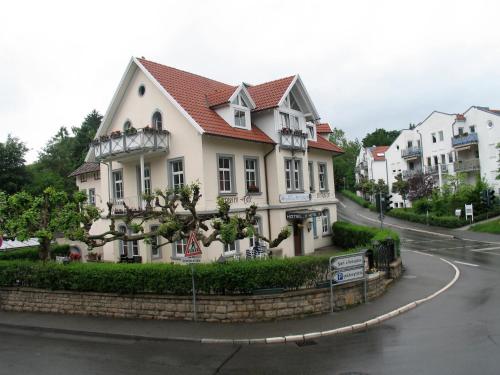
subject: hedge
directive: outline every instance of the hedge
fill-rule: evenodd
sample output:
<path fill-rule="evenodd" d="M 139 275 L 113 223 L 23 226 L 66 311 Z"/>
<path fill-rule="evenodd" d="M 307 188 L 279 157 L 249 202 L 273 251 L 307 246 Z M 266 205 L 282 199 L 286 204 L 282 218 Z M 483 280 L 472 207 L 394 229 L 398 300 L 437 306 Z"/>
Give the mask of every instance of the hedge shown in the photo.
<path fill-rule="evenodd" d="M 24 260 L 39 261 L 39 252 L 38 247 L 34 246 L 35 247 L 29 247 L 12 250 L 8 250 L 0 252 L 0 260 Z M 65 244 L 53 244 L 51 247 L 51 255 L 54 260 L 56 256 L 64 256 L 68 254 L 69 249 L 69 245 Z"/>
<path fill-rule="evenodd" d="M 0 287 L 20 286 L 56 290 L 68 290 L 86 292 L 99 292 L 129 294 L 146 293 L 187 295 L 191 293 L 191 272 L 190 267 L 174 264 L 153 264 L 73 263 L 65 265 L 52 262 L 0 261 Z M 329 257 L 305 256 L 293 258 L 231 262 L 223 264 L 215 263 L 194 265 L 196 292 L 204 294 L 248 294 L 257 289 L 280 288 L 287 290 L 294 290 L 304 287 L 313 287 L 316 283 L 326 280 Z"/>
<path fill-rule="evenodd" d="M 400 239 L 398 233 L 389 229 L 381 229 L 359 225 L 341 221 L 337 221 L 332 225 L 333 237 L 333 241 L 335 245 L 347 248 L 352 247 L 370 246 L 373 241 L 377 241 L 381 242 L 389 238 L 394 240 L 397 252 L 399 255 Z"/>
<path fill-rule="evenodd" d="M 347 190 L 342 190 L 341 192 L 342 194 L 356 203 L 366 208 L 370 208 L 370 206 L 373 206 L 370 202 L 359 196 L 355 193 L 351 191 Z"/>

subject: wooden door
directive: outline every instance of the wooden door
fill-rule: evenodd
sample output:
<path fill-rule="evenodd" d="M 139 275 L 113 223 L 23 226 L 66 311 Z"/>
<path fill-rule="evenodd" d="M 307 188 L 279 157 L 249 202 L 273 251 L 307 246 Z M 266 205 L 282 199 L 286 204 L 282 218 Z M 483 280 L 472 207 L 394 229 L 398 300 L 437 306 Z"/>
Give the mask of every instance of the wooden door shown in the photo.
<path fill-rule="evenodd" d="M 302 254 L 302 228 L 299 227 L 298 222 L 294 222 L 293 226 L 294 246 L 294 250 L 295 256 L 301 256 Z"/>

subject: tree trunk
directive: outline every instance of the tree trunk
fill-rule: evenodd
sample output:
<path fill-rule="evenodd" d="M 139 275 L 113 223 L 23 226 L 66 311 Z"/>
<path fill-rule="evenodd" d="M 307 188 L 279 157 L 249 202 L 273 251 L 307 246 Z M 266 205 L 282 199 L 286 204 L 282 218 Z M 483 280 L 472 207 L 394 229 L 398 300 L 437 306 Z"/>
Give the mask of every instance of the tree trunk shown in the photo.
<path fill-rule="evenodd" d="M 50 240 L 48 239 L 42 239 L 41 241 L 40 239 L 39 250 L 39 254 L 40 260 L 45 261 L 50 259 Z"/>

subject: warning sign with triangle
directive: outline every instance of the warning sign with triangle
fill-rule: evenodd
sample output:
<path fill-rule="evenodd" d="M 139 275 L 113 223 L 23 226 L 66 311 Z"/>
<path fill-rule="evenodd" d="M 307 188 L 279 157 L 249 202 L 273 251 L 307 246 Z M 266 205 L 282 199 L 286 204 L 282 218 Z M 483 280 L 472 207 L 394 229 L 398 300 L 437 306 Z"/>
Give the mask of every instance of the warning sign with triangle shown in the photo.
<path fill-rule="evenodd" d="M 186 257 L 191 257 L 200 256 L 202 253 L 202 251 L 196 236 L 195 232 L 191 232 L 191 233 L 188 240 L 184 255 Z"/>

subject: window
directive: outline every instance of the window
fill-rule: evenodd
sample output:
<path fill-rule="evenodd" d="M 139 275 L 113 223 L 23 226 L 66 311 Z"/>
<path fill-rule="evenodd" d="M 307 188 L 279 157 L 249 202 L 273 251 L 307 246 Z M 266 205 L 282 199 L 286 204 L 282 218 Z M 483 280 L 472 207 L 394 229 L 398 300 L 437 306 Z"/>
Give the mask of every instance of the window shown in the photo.
<path fill-rule="evenodd" d="M 399 145 L 396 145 L 397 150 L 401 149 L 399 147 Z"/>
<path fill-rule="evenodd" d="M 411 161 L 409 163 L 409 168 L 410 170 L 414 170 L 414 163 L 415 162 Z"/>
<path fill-rule="evenodd" d="M 128 256 L 128 242 L 126 241 L 121 240 L 119 241 L 120 255 Z M 122 225 L 123 226 L 119 226 L 119 231 L 123 233 L 127 233 L 127 231 L 126 227 Z"/>
<path fill-rule="evenodd" d="M 245 111 L 244 111 L 236 109 L 234 111 L 234 116 L 235 126 L 237 127 L 241 127 L 245 128 L 246 126 L 246 118 Z"/>
<path fill-rule="evenodd" d="M 157 111 L 153 114 L 152 121 L 152 126 L 153 128 L 158 130 L 162 130 L 162 116 L 160 112 L 158 111 Z"/>
<path fill-rule="evenodd" d="M 430 166 L 432 165 L 431 158 L 429 157 L 427 157 L 427 165 Z"/>
<path fill-rule="evenodd" d="M 151 254 L 152 258 L 160 258 L 161 256 L 161 249 L 157 247 L 160 243 L 159 240 L 159 236 L 154 236 L 150 238 L 151 242 Z M 150 227 L 151 232 L 158 230 L 159 226 L 155 225 Z"/>
<path fill-rule="evenodd" d="M 95 205 L 95 190 L 96 189 L 92 188 L 88 190 L 88 203 L 91 205 Z"/>
<path fill-rule="evenodd" d="M 286 187 L 287 191 L 302 191 L 302 161 L 299 159 L 285 159 L 285 171 Z"/>
<path fill-rule="evenodd" d="M 453 152 L 450 152 L 448 155 L 448 161 L 449 163 L 453 163 Z"/>
<path fill-rule="evenodd" d="M 218 156 L 218 171 L 219 193 L 234 193 L 233 166 L 233 156 Z"/>
<path fill-rule="evenodd" d="M 236 244 L 236 240 L 235 242 L 228 244 L 224 245 L 224 253 L 226 254 L 230 254 L 236 252 L 237 248 Z"/>
<path fill-rule="evenodd" d="M 300 108 L 294 96 L 290 93 L 289 98 L 290 108 L 297 111 L 300 111 Z"/>
<path fill-rule="evenodd" d="M 116 200 L 124 199 L 123 175 L 121 170 L 117 171 L 113 171 L 113 185 L 114 199 Z"/>
<path fill-rule="evenodd" d="M 463 135 L 464 131 L 463 127 L 459 127 L 458 129 L 458 133 L 459 135 Z"/>
<path fill-rule="evenodd" d="M 434 165 L 437 165 L 439 163 L 438 160 L 438 156 L 435 155 L 434 157 L 433 155 Z"/>
<path fill-rule="evenodd" d="M 94 180 L 100 180 L 100 171 L 95 171 L 93 174 Z"/>
<path fill-rule="evenodd" d="M 246 189 L 247 193 L 260 193 L 259 179 L 258 172 L 259 174 L 258 165 L 258 158 L 244 158 L 245 168 L 245 181 Z"/>
<path fill-rule="evenodd" d="M 443 131 L 439 131 L 439 140 L 440 142 L 444 140 L 444 135 Z"/>
<path fill-rule="evenodd" d="M 308 137 L 310 139 L 314 139 L 315 134 L 314 127 L 313 125 L 307 125 Z"/>
<path fill-rule="evenodd" d="M 437 143 L 436 133 L 432 133 L 431 135 L 432 139 L 432 143 Z"/>
<path fill-rule="evenodd" d="M 290 115 L 290 119 L 291 127 L 293 130 L 298 130 L 300 129 L 299 124 L 299 120 L 297 116 Z"/>
<path fill-rule="evenodd" d="M 487 125 L 488 129 L 492 129 L 494 125 L 492 121 L 490 121 L 492 120 L 488 121 Z"/>
<path fill-rule="evenodd" d="M 418 148 L 421 148 L 421 141 L 419 140 L 417 140 L 417 144 Z"/>
<path fill-rule="evenodd" d="M 284 128 L 290 128 L 290 118 L 289 114 L 280 112 L 280 117 L 281 127 Z"/>
<path fill-rule="evenodd" d="M 247 104 L 247 100 L 242 96 L 244 95 L 240 94 L 238 95 L 237 95 L 235 99 L 234 99 L 232 103 L 239 106 L 246 107 L 248 108 L 250 106 Z"/>
<path fill-rule="evenodd" d="M 81 174 L 80 175 L 80 182 L 86 182 L 87 180 L 87 174 L 85 173 Z"/>
<path fill-rule="evenodd" d="M 174 257 L 182 257 L 184 256 L 187 244 L 186 238 L 181 240 L 177 241 L 174 244 Z"/>
<path fill-rule="evenodd" d="M 313 166 L 313 162 L 309 162 L 308 164 L 309 182 L 309 188 L 310 192 L 314 192 L 314 175 Z"/>
<path fill-rule="evenodd" d="M 312 222 L 313 234 L 314 238 L 318 238 L 317 221 L 316 215 L 312 217 Z"/>
<path fill-rule="evenodd" d="M 168 162 L 169 166 L 170 187 L 174 189 L 179 189 L 183 187 L 185 183 L 183 163 L 183 159 L 182 158 L 180 159 L 171 160 Z"/>
<path fill-rule="evenodd" d="M 327 173 L 327 167 L 326 163 L 318 163 L 319 186 L 319 191 L 326 191 L 328 190 Z"/>
<path fill-rule="evenodd" d="M 470 133 L 475 133 L 475 125 L 473 125 L 469 127 Z"/>
<path fill-rule="evenodd" d="M 145 93 L 146 90 L 144 85 L 140 85 L 138 89 L 138 93 L 141 98 Z"/>
<path fill-rule="evenodd" d="M 123 126 L 123 130 L 126 131 L 130 130 L 130 129 L 132 126 L 131 122 L 128 120 L 126 121 L 125 122 Z"/>
<path fill-rule="evenodd" d="M 257 236 L 255 236 L 255 234 L 259 234 L 261 230 L 260 229 L 261 224 L 261 220 L 258 216 L 254 219 L 256 220 L 256 224 L 254 226 L 254 235 L 250 237 L 249 238 L 249 243 L 251 248 L 253 248 L 259 241 Z"/>
<path fill-rule="evenodd" d="M 330 220 L 329 215 L 329 211 L 330 210 L 326 209 L 322 211 L 322 217 L 321 215 L 322 223 L 322 234 L 324 235 L 328 235 L 330 232 L 330 224 L 329 226 Z"/>
<path fill-rule="evenodd" d="M 410 141 L 408 141 L 407 145 L 408 143 L 408 147 L 409 149 L 413 147 L 413 143 L 410 139 Z"/>
<path fill-rule="evenodd" d="M 446 164 L 446 156 L 445 154 L 441 154 L 441 162 L 442 164 Z"/>
<path fill-rule="evenodd" d="M 145 166 L 144 169 L 144 193 L 150 195 L 151 193 L 151 175 L 150 168 L 149 166 Z M 139 174 L 140 172 L 140 167 L 139 169 Z"/>

